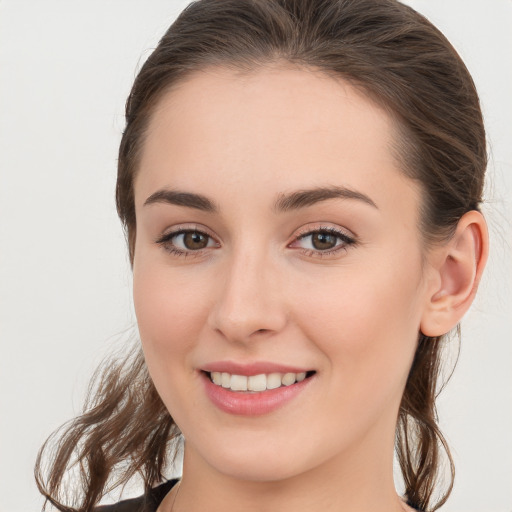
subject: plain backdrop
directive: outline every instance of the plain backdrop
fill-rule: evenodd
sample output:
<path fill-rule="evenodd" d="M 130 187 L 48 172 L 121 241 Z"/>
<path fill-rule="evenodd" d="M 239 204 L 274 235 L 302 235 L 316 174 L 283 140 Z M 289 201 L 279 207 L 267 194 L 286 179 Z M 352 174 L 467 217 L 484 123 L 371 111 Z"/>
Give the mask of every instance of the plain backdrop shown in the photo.
<path fill-rule="evenodd" d="M 0 512 L 28 512 L 42 509 L 32 474 L 37 450 L 49 433 L 80 410 L 89 376 L 105 353 L 125 342 L 134 321 L 131 299 L 131 279 L 122 232 L 115 213 L 114 196 L 117 149 L 123 125 L 124 102 L 136 72 L 172 20 L 188 2 L 179 0 L 2 0 L 0 4 Z M 464 323 L 460 359 L 454 377 L 438 401 L 442 427 L 453 450 L 457 469 L 456 489 L 443 511 L 478 512 L 510 512 L 512 508 L 512 204 L 512 0 L 410 0 L 410 4 L 431 19 L 446 34 L 463 57 L 479 89 L 489 136 L 490 162 L 485 211 L 490 225 L 492 249 L 489 265 L 477 300 Z"/>

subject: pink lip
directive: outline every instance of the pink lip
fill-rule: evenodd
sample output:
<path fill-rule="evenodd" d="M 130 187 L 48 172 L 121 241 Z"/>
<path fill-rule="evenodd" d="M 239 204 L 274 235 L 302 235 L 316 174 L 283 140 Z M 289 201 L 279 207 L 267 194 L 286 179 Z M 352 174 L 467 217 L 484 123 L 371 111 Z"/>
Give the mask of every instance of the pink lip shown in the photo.
<path fill-rule="evenodd" d="M 205 393 L 214 405 L 224 412 L 235 415 L 248 416 L 258 416 L 270 413 L 280 408 L 292 400 L 305 390 L 314 379 L 314 375 L 294 384 L 260 392 L 238 392 L 218 386 L 211 381 L 208 374 L 203 371 L 201 375 L 205 388 Z M 262 373 L 268 373 L 277 372 L 277 370 L 268 371 L 268 368 L 264 371 L 245 368 L 246 373 L 240 372 L 241 368 L 237 366 L 237 370 L 229 373 L 234 373 L 240 375 L 256 375 Z M 280 369 L 279 373 L 285 373 L 288 371 Z M 290 371 L 294 373 L 300 373 L 295 371 Z"/>
<path fill-rule="evenodd" d="M 247 376 L 275 373 L 296 373 L 307 372 L 311 370 L 311 368 L 302 368 L 262 361 L 242 364 L 230 361 L 219 361 L 217 362 L 213 362 L 201 367 L 200 369 L 206 372 L 226 372 L 232 374 Z"/>

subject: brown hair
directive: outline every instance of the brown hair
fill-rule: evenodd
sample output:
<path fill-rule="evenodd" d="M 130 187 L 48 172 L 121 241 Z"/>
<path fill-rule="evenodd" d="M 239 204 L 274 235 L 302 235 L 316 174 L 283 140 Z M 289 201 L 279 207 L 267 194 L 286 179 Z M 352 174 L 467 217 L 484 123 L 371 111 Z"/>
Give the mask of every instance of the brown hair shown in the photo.
<path fill-rule="evenodd" d="M 283 61 L 318 70 L 349 81 L 386 109 L 396 121 L 399 135 L 395 149 L 405 174 L 421 184 L 423 191 L 421 227 L 427 246 L 450 237 L 463 213 L 479 208 L 487 160 L 485 134 L 477 93 L 469 72 L 449 42 L 430 22 L 410 8 L 394 0 L 200 0 L 187 7 L 165 34 L 138 74 L 126 104 L 126 127 L 120 144 L 116 195 L 118 212 L 126 230 L 131 260 L 133 256 L 136 229 L 133 184 L 149 121 L 156 104 L 170 88 L 196 71 L 216 65 L 249 71 L 267 63 Z M 121 361 L 105 365 L 89 395 L 84 414 L 70 423 L 63 432 L 49 470 L 47 480 L 43 479 L 42 456 L 49 442 L 41 449 L 36 466 L 36 477 L 40 492 L 61 511 L 90 511 L 110 486 L 123 484 L 137 472 L 142 476 L 146 490 L 162 481 L 178 429 L 157 394 L 149 376 L 139 348 Z M 415 357 L 400 406 L 396 434 L 396 450 L 405 485 L 405 495 L 410 505 L 423 510 L 434 510 L 445 502 L 453 485 L 454 467 L 448 448 L 438 426 L 435 406 L 443 337 L 430 338 L 420 333 Z M 73 506 L 62 505 L 63 479 L 69 467 L 79 467 L 82 493 Z M 439 490 L 441 456 L 444 450 L 452 474 L 443 490 Z M 112 485 L 113 473 L 119 476 Z"/>

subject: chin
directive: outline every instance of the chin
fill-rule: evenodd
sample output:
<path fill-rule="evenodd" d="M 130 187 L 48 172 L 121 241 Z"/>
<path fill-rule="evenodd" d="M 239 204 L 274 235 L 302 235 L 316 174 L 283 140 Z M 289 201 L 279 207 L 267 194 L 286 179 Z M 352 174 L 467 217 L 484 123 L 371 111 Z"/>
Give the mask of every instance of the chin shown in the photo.
<path fill-rule="evenodd" d="M 282 481 L 296 477 L 322 464 L 322 455 L 327 459 L 331 454 L 327 454 L 317 451 L 318 443 L 311 443 L 310 447 L 306 441 L 307 437 L 302 436 L 302 442 L 295 436 L 284 436 L 276 432 L 272 436 L 272 428 L 262 432 L 246 432 L 243 436 L 241 432 L 232 432 L 228 435 L 218 437 L 214 433 L 210 437 L 201 439 L 201 445 L 192 446 L 188 443 L 185 444 L 185 458 L 187 458 L 187 450 L 191 449 L 188 455 L 196 460 L 201 459 L 217 472 L 231 478 L 252 482 L 275 482 Z"/>
<path fill-rule="evenodd" d="M 270 459 L 257 455 L 251 459 L 244 457 L 239 457 L 235 460 L 229 459 L 223 462 L 217 463 L 216 469 L 224 475 L 238 480 L 242 480 L 250 482 L 277 482 L 290 479 L 304 472 L 300 465 L 300 462 L 291 458 L 285 461 L 279 459 L 281 457 L 274 457 Z"/>

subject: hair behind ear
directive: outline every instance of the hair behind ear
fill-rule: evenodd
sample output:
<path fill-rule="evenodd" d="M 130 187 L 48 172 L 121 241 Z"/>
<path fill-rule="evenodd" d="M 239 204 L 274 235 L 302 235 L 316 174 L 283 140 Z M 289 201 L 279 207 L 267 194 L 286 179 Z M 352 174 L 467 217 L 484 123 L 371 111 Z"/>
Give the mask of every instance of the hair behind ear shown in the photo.
<path fill-rule="evenodd" d="M 435 400 L 451 375 L 439 386 L 439 379 L 441 356 L 448 335 L 429 337 L 420 332 L 418 345 L 400 407 L 396 432 L 396 452 L 403 476 L 406 496 L 410 505 L 417 509 L 426 511 L 442 478 L 440 462 L 444 457 L 448 464 L 450 472 L 450 478 L 445 489 L 440 495 L 431 511 L 436 510 L 445 503 L 453 487 L 455 472 L 454 463 L 447 443 L 437 423 L 438 419 Z M 460 330 L 458 326 L 455 333 L 460 340 Z"/>
<path fill-rule="evenodd" d="M 91 381 L 83 414 L 58 430 L 45 442 L 38 455 L 35 468 L 35 479 L 40 492 L 46 499 L 44 511 L 48 502 L 62 512 L 90 512 L 104 494 L 119 485 L 127 482 L 138 473 L 142 478 L 146 492 L 163 480 L 163 472 L 176 453 L 177 446 L 174 442 L 180 434 L 179 430 L 161 400 L 149 376 L 140 346 L 135 346 L 124 358 L 108 357 L 97 370 Z M 82 485 L 74 487 L 78 495 L 73 496 L 65 482 L 65 475 L 72 470 L 76 470 L 71 476 Z M 42 463 L 51 451 L 51 464 L 46 472 Z M 71 496 L 73 505 L 64 505 Z"/>

